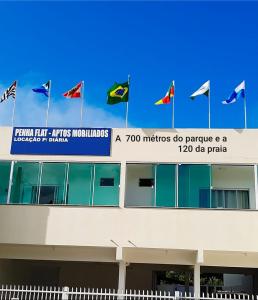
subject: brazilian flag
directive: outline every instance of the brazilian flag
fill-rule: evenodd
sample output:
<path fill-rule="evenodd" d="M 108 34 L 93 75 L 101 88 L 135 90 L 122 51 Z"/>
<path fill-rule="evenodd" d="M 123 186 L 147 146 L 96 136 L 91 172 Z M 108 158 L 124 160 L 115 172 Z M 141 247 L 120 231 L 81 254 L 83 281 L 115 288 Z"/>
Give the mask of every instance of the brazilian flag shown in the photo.
<path fill-rule="evenodd" d="M 116 104 L 122 102 L 128 102 L 129 96 L 129 84 L 128 82 L 122 83 L 117 83 L 115 82 L 112 87 L 108 90 L 107 95 L 107 104 L 112 104 L 110 105 Z"/>

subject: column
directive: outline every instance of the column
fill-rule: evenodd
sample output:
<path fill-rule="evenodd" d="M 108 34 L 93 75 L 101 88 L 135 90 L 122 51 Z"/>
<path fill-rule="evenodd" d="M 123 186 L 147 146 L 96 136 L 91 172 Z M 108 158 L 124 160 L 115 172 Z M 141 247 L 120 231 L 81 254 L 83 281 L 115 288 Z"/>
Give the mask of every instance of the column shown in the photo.
<path fill-rule="evenodd" d="M 126 285 L 126 262 L 122 261 L 120 261 L 119 264 L 119 272 L 118 285 L 118 289 L 121 293 L 121 291 L 125 291 Z"/>
<path fill-rule="evenodd" d="M 125 195 L 126 179 L 126 162 L 124 161 L 121 162 L 120 179 L 120 183 L 119 200 L 119 207 L 123 208 L 125 205 Z"/>
<path fill-rule="evenodd" d="M 198 249 L 196 253 L 196 262 L 194 266 L 194 291 L 195 297 L 199 297 L 200 295 L 200 267 L 204 262 L 204 253 L 203 249 Z"/>
<path fill-rule="evenodd" d="M 200 264 L 195 264 L 194 267 L 194 295 L 195 297 L 199 297 L 200 295 Z"/>
<path fill-rule="evenodd" d="M 126 263 L 123 259 L 123 248 L 121 247 L 117 247 L 116 250 L 116 260 L 118 261 L 119 265 L 118 285 L 118 289 L 120 292 L 125 291 L 126 285 Z"/>

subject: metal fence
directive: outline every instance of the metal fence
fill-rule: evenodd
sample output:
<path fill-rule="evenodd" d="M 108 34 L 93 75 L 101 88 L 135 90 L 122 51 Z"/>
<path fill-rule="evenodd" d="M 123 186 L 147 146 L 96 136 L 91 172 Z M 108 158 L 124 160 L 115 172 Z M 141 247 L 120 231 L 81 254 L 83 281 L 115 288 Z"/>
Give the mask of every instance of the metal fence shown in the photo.
<path fill-rule="evenodd" d="M 213 294 L 205 294 L 199 295 L 175 292 L 175 295 L 165 291 L 140 291 L 132 290 L 120 291 L 108 289 L 93 289 L 79 288 L 57 287 L 24 286 L 0 286 L 0 300 L 66 300 L 219 300 L 223 299 L 230 300 L 258 300 L 258 296 L 241 293 L 220 292 Z"/>

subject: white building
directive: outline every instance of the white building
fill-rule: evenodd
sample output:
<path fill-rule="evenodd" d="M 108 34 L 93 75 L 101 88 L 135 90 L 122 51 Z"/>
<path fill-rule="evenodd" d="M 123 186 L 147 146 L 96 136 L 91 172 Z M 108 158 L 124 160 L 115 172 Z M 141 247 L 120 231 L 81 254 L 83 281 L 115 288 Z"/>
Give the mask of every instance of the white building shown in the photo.
<path fill-rule="evenodd" d="M 44 155 L 30 154 L 31 140 L 27 142 L 28 154 L 10 154 L 12 142 L 12 128 L 0 128 L 0 284 L 31 284 L 129 289 L 176 290 L 201 292 L 219 290 L 249 293 L 258 293 L 258 197 L 257 192 L 258 130 L 158 129 L 112 129 L 111 156 L 61 155 Z"/>

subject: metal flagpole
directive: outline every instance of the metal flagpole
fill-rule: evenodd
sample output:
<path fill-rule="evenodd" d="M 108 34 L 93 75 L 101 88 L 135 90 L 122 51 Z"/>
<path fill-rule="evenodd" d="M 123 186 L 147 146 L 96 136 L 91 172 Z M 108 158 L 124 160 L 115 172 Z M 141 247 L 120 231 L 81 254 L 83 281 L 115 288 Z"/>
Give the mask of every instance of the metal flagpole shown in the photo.
<path fill-rule="evenodd" d="M 12 118 L 12 127 L 14 127 L 15 112 L 16 104 L 16 99 L 17 95 L 16 90 L 17 92 L 17 87 L 18 81 L 16 80 L 15 95 L 13 107 Z"/>
<path fill-rule="evenodd" d="M 211 120 L 210 106 L 210 83 L 209 81 L 209 85 L 208 100 L 208 127 L 210 130 L 211 126 L 210 124 L 211 122 L 210 118 Z"/>
<path fill-rule="evenodd" d="M 48 97 L 47 111 L 46 114 L 46 123 L 45 127 L 49 126 L 48 125 L 49 112 L 50 104 L 51 89 L 51 80 L 49 80 L 49 84 Z"/>
<path fill-rule="evenodd" d="M 82 86 L 81 101 L 81 106 L 80 121 L 80 127 L 83 127 L 83 112 L 84 98 L 84 81 L 82 81 Z"/>
<path fill-rule="evenodd" d="M 127 100 L 126 107 L 126 115 L 125 126 L 127 129 L 128 125 L 128 102 Z"/>
<path fill-rule="evenodd" d="M 130 75 L 128 75 L 128 100 L 126 104 L 126 114 L 125 123 L 126 127 L 125 125 L 126 129 L 128 126 L 128 109 L 129 95 L 129 91 L 130 79 Z"/>
<path fill-rule="evenodd" d="M 244 89 L 244 116 L 245 130 L 247 127 L 247 118 L 246 103 L 246 92 Z M 244 83 L 244 88 L 245 86 L 245 81 Z"/>
<path fill-rule="evenodd" d="M 175 100 L 174 102 L 175 98 L 175 82 L 173 79 L 172 84 L 174 88 L 174 93 L 172 107 L 172 127 L 174 130 L 174 110 Z M 170 91 L 169 92 L 170 94 Z"/>

